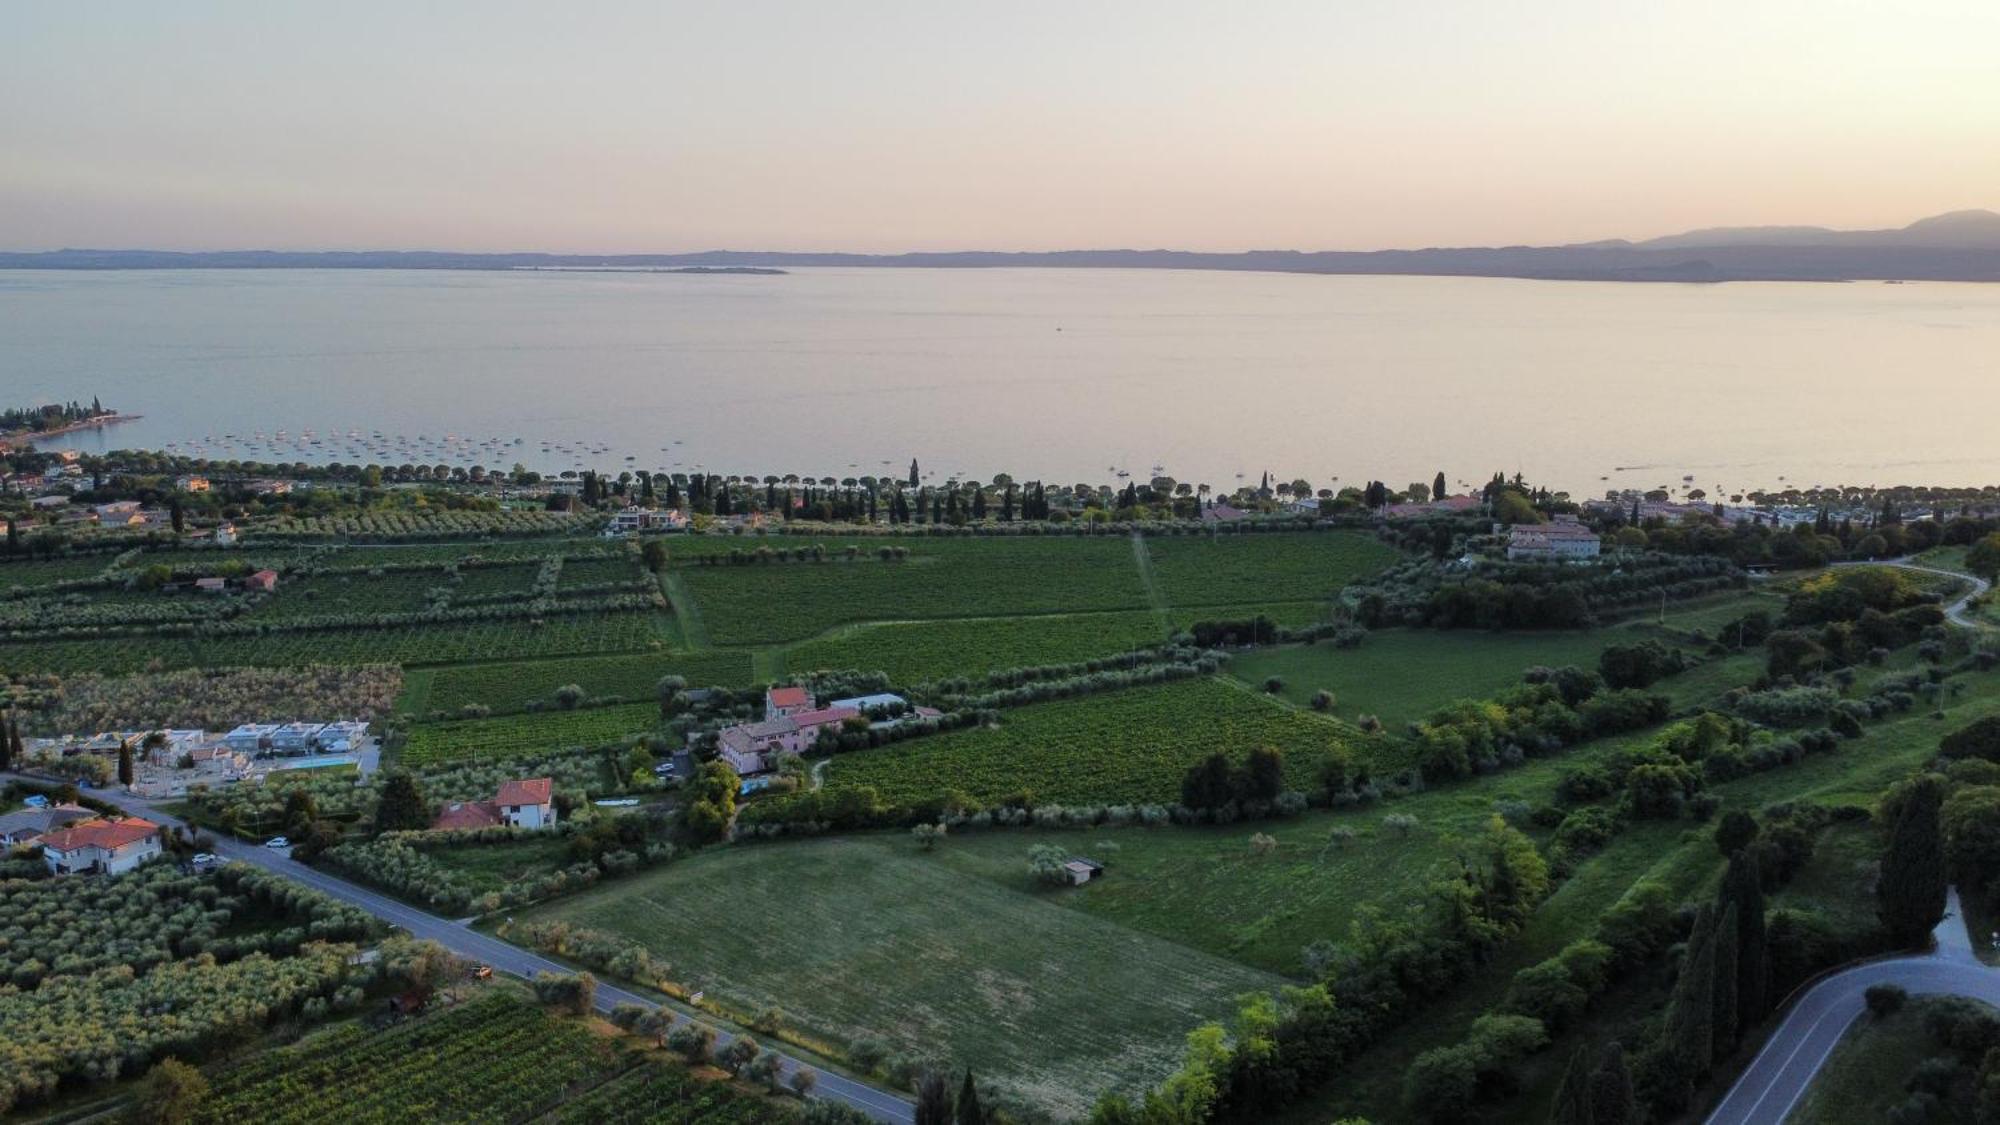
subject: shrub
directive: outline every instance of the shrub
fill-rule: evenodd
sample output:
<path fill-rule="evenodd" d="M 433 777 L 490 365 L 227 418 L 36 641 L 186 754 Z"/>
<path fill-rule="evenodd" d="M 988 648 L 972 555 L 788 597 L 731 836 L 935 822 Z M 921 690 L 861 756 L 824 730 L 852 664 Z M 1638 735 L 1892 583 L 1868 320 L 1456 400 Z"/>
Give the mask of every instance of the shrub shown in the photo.
<path fill-rule="evenodd" d="M 1872 986 L 1865 991 L 1865 998 L 1868 1010 L 1878 1018 L 1886 1017 L 1900 1010 L 1906 1002 L 1908 997 L 1905 989 L 1897 985 L 1884 983 Z"/>

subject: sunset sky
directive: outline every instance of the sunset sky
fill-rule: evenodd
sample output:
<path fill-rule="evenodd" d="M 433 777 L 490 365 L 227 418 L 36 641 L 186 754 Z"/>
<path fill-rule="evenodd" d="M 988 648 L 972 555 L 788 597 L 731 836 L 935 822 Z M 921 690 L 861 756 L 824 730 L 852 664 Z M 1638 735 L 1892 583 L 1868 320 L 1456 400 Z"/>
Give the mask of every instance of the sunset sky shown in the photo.
<path fill-rule="evenodd" d="M 1842 3 L 1831 0 L 1531 0 L 1275 0 L 1196 4 L 1159 0 L 938 0 L 289 4 L 144 1 L 0 6 L 0 248 L 425 249 L 668 252 L 718 248 L 880 251 L 1115 247 L 1359 249 L 1645 237 L 1701 226 L 1799 222 L 1848 227 L 1896 226 L 1936 211 L 2000 205 L 2000 2 Z"/>

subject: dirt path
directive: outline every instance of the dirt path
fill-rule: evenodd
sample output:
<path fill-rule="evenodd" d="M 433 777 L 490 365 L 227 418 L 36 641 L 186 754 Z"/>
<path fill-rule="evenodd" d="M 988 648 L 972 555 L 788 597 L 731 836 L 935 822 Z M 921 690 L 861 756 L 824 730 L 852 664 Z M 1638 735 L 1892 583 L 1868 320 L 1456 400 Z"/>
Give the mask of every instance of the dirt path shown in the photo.
<path fill-rule="evenodd" d="M 1172 633 L 1170 606 L 1158 584 L 1143 536 L 1135 532 L 1131 538 L 1135 562 L 1146 597 L 1159 625 L 1162 637 L 1170 637 Z"/>
<path fill-rule="evenodd" d="M 713 647 L 693 596 L 683 578 L 672 567 L 661 570 L 659 578 L 661 588 L 668 600 L 681 630 L 684 645 L 690 651 L 703 651 Z"/>
<path fill-rule="evenodd" d="M 1945 577 L 1972 584 L 1970 591 L 1945 607 L 1944 612 L 1947 618 L 1957 625 L 1972 629 L 1987 629 L 1993 627 L 1972 615 L 1968 603 L 1988 593 L 1992 585 L 1989 581 L 1970 574 L 1916 563 L 1903 559 L 1892 559 L 1875 562 L 1846 562 L 1833 564 L 1837 566 L 1884 566 Z"/>

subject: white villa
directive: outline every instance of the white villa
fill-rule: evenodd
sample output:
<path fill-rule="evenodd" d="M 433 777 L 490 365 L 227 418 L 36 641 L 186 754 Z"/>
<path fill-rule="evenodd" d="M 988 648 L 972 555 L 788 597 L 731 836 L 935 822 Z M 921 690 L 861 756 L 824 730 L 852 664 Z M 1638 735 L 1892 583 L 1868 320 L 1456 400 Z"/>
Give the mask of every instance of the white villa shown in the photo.
<path fill-rule="evenodd" d="M 1563 561 L 1593 559 L 1599 557 L 1601 544 L 1598 535 L 1570 515 L 1558 515 L 1548 524 L 1516 524 L 1510 531 L 1507 548 L 1507 559 L 1512 560 L 1541 561 Z"/>

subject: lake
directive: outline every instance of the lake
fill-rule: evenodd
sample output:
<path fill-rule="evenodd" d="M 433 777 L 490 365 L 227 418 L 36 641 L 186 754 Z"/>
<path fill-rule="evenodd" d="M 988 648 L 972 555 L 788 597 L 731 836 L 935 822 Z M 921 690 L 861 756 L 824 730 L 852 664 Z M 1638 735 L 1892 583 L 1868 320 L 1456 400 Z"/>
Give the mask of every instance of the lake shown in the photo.
<path fill-rule="evenodd" d="M 1112 468 L 1228 487 L 1265 472 L 1314 484 L 1481 479 L 1498 469 L 1578 493 L 1695 481 L 1715 493 L 1779 484 L 2000 483 L 2000 286 L 1882 283 L 1677 285 L 1183 271 L 799 269 L 784 276 L 297 270 L 82 272 L 0 271 L 0 403 L 96 397 L 143 420 L 50 442 L 51 448 L 161 448 L 218 458 L 692 471 L 900 477 L 915 456 L 928 473 L 1112 482 Z"/>

